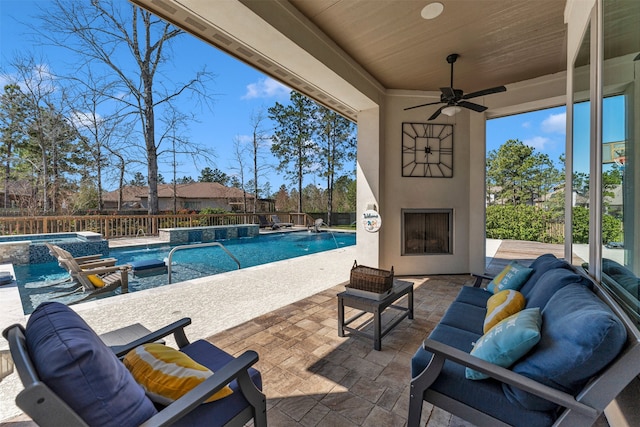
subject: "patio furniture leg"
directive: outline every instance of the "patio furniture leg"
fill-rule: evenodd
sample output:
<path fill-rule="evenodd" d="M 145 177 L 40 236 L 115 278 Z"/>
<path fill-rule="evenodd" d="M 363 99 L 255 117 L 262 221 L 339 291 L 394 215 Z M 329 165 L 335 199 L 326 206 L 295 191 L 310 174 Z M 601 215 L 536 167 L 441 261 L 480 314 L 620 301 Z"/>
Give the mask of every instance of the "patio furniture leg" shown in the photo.
<path fill-rule="evenodd" d="M 374 349 L 380 351 L 381 349 L 381 311 L 379 307 L 380 306 L 376 306 L 374 310 Z"/>
<path fill-rule="evenodd" d="M 413 319 L 414 317 L 414 301 L 413 286 L 408 294 L 408 319 Z"/>
<path fill-rule="evenodd" d="M 421 394 L 417 394 L 415 389 L 413 385 L 411 385 L 410 392 L 409 410 L 407 426 L 410 427 L 419 427 L 420 423 L 423 404 L 423 399 Z"/>
<path fill-rule="evenodd" d="M 344 337 L 344 302 L 342 296 L 338 296 L 338 336 L 340 337 Z"/>

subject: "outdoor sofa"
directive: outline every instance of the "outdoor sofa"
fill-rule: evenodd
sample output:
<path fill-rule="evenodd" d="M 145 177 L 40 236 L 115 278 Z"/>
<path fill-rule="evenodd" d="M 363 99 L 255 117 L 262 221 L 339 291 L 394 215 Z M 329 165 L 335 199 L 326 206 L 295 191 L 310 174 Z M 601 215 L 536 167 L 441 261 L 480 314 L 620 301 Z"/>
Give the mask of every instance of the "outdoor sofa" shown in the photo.
<path fill-rule="evenodd" d="M 423 401 L 427 401 L 478 426 L 516 426 L 529 427 L 552 426 L 590 426 L 600 417 L 606 407 L 640 372 L 640 335 L 637 328 L 604 289 L 567 263 L 547 253 L 533 262 L 519 290 L 524 299 L 524 307 L 484 333 L 484 322 L 488 319 L 487 302 L 495 294 L 478 286 L 464 286 L 438 324 L 412 358 L 408 427 L 419 426 Z M 470 354 L 478 342 L 482 343 L 473 351 L 483 359 Z M 497 277 L 489 285 L 495 288 L 499 281 Z"/>

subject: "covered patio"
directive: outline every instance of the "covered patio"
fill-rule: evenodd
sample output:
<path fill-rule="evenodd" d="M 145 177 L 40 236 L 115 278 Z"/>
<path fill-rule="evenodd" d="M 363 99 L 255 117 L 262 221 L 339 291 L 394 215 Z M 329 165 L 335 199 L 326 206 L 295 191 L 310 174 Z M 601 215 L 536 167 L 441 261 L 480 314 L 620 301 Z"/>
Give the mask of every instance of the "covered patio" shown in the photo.
<path fill-rule="evenodd" d="M 409 399 L 410 359 L 458 293 L 461 287 L 473 284 L 473 276 L 462 274 L 458 275 L 402 276 L 402 280 L 414 282 L 414 319 L 401 321 L 382 341 L 382 351 L 373 350 L 372 339 L 356 336 L 339 337 L 337 331 L 337 293 L 344 291 L 344 283 L 334 284 L 309 296 L 245 321 L 233 323 L 231 306 L 216 312 L 203 312 L 208 305 L 205 301 L 200 308 L 188 300 L 190 291 L 200 300 L 216 299 L 205 287 L 211 288 L 216 283 L 185 284 L 149 292 L 136 298 L 134 294 L 117 297 L 112 301 L 107 300 L 75 306 L 79 312 L 100 334 L 130 322 L 135 318 L 151 329 L 159 327 L 167 317 L 193 316 L 194 323 L 187 328 L 188 337 L 195 339 L 207 335 L 206 330 L 220 330 L 206 339 L 236 356 L 249 348 L 257 351 L 260 357 L 257 367 L 262 372 L 270 426 L 406 426 Z M 563 246 L 521 241 L 498 241 L 486 270 L 489 274 L 499 272 L 505 264 L 515 259 L 526 265 L 543 253 L 560 254 Z M 431 405 L 424 405 L 422 421 L 429 427 L 448 427 L 472 425 Z M 276 265 L 254 272 L 244 272 L 222 280 L 231 289 L 236 279 L 246 286 L 259 274 L 266 283 L 277 280 L 287 266 Z M 14 427 L 35 425 L 25 416 L 19 415 L 6 420 L 2 425 Z M 162 315 L 163 307 L 157 303 L 162 300 L 173 300 L 173 312 L 169 315 Z M 0 394 L 11 401 L 14 391 L 5 381 Z M 372 329 L 371 316 L 365 316 L 360 323 L 366 332 Z M 319 263 L 320 255 L 307 257 L 306 268 Z M 342 251 L 333 251 L 326 260 L 348 256 Z M 396 312 L 388 311 L 382 322 L 391 322 Z M 228 319 L 234 326 L 226 330 L 219 318 Z M 305 260 L 301 259 L 292 268 L 301 269 Z M 19 390 L 18 379 L 14 378 L 15 391 Z M 190 311 L 182 308 L 185 302 L 192 307 Z M 347 309 L 347 316 L 353 314 L 354 309 Z M 603 418 L 598 425 L 608 426 Z M 249 280 L 241 281 L 242 274 Z"/>

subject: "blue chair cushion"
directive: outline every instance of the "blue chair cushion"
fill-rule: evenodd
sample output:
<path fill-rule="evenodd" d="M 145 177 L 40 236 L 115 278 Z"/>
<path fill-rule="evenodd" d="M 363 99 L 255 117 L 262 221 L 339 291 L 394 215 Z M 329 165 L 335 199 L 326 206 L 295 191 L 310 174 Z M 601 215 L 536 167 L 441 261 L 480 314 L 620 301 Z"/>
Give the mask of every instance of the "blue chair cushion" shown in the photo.
<path fill-rule="evenodd" d="M 113 353 L 78 314 L 63 304 L 55 302 L 40 304 L 29 318 L 26 329 L 26 341 L 27 347 L 41 380 L 69 405 L 87 424 L 114 427 L 137 426 L 158 412 L 153 404 L 146 396 L 144 391 L 135 381 L 129 372 Z"/>
<path fill-rule="evenodd" d="M 538 257 L 529 267 L 534 271 L 520 289 L 520 291 L 525 297 L 528 300 L 530 292 L 543 274 L 549 270 L 558 268 L 569 269 L 573 269 L 566 261 L 557 258 L 552 254 L 545 254 Z"/>
<path fill-rule="evenodd" d="M 570 284 L 575 283 L 585 286 L 589 289 L 593 287 L 590 281 L 586 278 L 576 273 L 569 269 L 563 268 L 557 268 L 546 271 L 542 274 L 534 287 L 530 291 L 526 300 L 526 308 L 539 307 L 542 311 L 550 299 L 558 290 Z"/>
<path fill-rule="evenodd" d="M 129 263 L 132 267 L 134 271 L 138 271 L 157 268 L 162 268 L 166 267 L 164 260 L 154 259 L 147 259 L 145 260 L 139 260 Z"/>
<path fill-rule="evenodd" d="M 605 367 L 618 355 L 626 341 L 626 328 L 605 303 L 600 300 L 592 291 L 580 284 L 570 284 L 556 292 L 547 304 L 543 312 L 541 339 L 528 355 L 512 366 L 513 371 L 570 394 L 576 394 L 591 377 Z M 556 408 L 554 404 L 513 387 L 504 384 L 503 388 L 508 400 L 529 410 L 549 410 Z"/>
<path fill-rule="evenodd" d="M 525 410 L 507 400 L 499 382 L 493 380 L 473 381 L 465 378 L 465 367 L 447 360 L 438 378 L 430 388 L 434 390 L 488 414 L 494 414 L 505 423 L 518 427 L 547 427 L 553 424 L 556 417 L 553 411 L 531 411 Z M 479 338 L 479 335 L 440 324 L 431 333 L 430 338 L 447 344 L 467 352 L 471 351 L 472 343 Z M 412 377 L 416 377 L 427 365 L 432 355 L 421 347 L 412 358 Z"/>
<path fill-rule="evenodd" d="M 249 405 L 247 401 L 240 390 L 236 379 L 229 384 L 234 393 L 222 399 L 208 403 L 202 404 L 196 409 L 174 423 L 173 426 L 209 426 L 216 427 L 224 425 Z M 215 373 L 235 358 L 207 341 L 202 340 L 198 340 L 181 349 L 180 350 L 197 362 L 205 366 Z M 251 379 L 258 388 L 262 390 L 262 381 L 260 372 L 253 368 L 249 368 L 249 374 Z"/>

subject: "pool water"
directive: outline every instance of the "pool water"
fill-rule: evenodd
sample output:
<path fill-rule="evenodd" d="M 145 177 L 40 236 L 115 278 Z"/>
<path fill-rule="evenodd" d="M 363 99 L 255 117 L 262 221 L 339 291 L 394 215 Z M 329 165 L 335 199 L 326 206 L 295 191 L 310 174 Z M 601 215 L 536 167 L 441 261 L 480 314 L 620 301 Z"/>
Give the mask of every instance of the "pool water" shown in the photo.
<path fill-rule="evenodd" d="M 313 233 L 301 232 L 277 233 L 248 238 L 244 238 L 220 241 L 239 261 L 242 268 L 254 266 L 353 245 L 356 237 L 355 233 L 335 233 L 329 232 Z M 25 314 L 31 313 L 40 303 L 53 300 L 69 304 L 83 298 L 83 292 L 65 295 L 80 285 L 67 283 L 59 283 L 69 277 L 68 273 L 56 263 L 17 265 L 15 271 L 23 307 Z M 220 247 L 212 246 L 176 251 L 172 257 L 172 283 L 213 275 L 238 269 L 234 260 Z M 116 248 L 110 249 L 109 256 L 116 258 L 119 265 L 141 260 L 153 259 L 166 260 L 170 251 L 173 247 L 167 244 Z M 166 273 L 137 277 L 129 274 L 129 293 L 168 284 L 168 278 Z M 108 297 L 121 292 L 117 291 L 99 296 L 93 299 Z"/>

